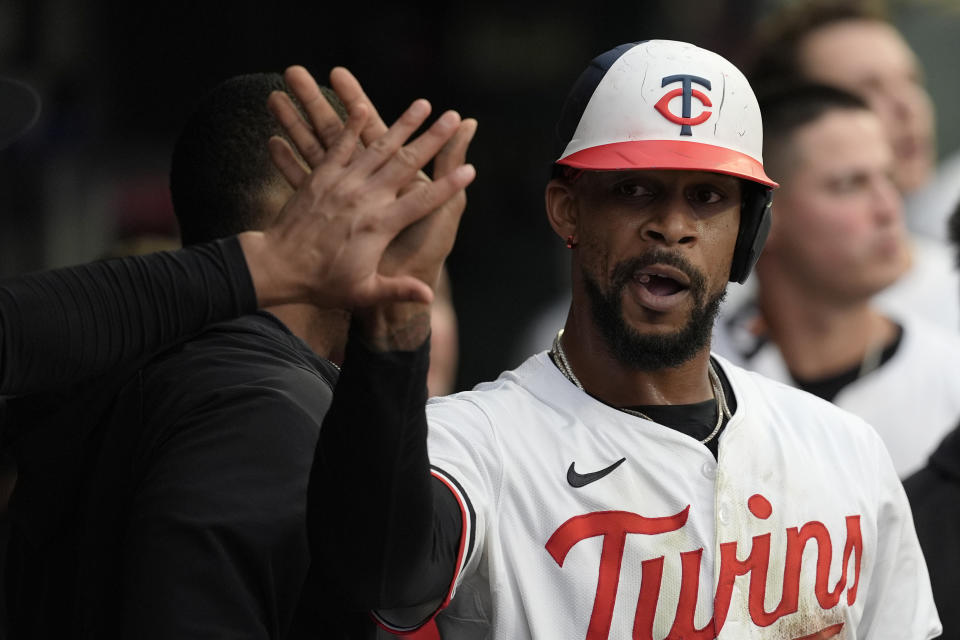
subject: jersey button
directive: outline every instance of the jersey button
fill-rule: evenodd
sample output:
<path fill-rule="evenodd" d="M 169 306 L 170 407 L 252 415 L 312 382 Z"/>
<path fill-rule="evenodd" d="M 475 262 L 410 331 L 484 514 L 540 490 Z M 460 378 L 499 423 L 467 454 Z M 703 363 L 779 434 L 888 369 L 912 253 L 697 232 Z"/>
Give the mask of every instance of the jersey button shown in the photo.
<path fill-rule="evenodd" d="M 722 524 L 727 525 L 730 523 L 730 510 L 726 504 L 721 504 L 718 510 L 717 514 L 718 518 Z"/>
<path fill-rule="evenodd" d="M 717 465 L 711 462 L 707 461 L 702 465 L 701 470 L 703 476 L 713 481 L 716 477 L 717 469 Z"/>

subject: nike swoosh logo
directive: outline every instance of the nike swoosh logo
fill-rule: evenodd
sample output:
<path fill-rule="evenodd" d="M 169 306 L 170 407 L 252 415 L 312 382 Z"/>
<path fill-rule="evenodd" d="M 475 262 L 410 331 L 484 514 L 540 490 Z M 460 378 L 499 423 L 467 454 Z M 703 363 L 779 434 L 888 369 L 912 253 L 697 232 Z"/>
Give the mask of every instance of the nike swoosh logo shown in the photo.
<path fill-rule="evenodd" d="M 621 459 L 607 467 L 598 471 L 582 474 L 575 472 L 575 462 L 572 462 L 567 471 L 567 480 L 570 485 L 575 488 L 581 488 L 608 475 L 624 462 L 626 458 Z"/>

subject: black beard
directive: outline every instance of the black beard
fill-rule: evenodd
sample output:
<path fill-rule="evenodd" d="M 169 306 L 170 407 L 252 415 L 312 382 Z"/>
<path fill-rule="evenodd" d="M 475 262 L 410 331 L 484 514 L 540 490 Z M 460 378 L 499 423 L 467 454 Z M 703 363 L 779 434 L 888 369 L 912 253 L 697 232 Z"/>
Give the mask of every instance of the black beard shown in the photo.
<path fill-rule="evenodd" d="M 726 290 L 707 300 L 706 277 L 682 257 L 674 253 L 658 250 L 620 263 L 614 269 L 610 291 L 604 293 L 586 271 L 582 273 L 594 320 L 605 339 L 611 354 L 622 364 L 639 371 L 654 371 L 678 366 L 690 360 L 709 343 L 715 318 L 726 294 Z M 684 272 L 690 279 L 689 289 L 694 301 L 694 306 L 687 324 L 676 332 L 669 334 L 641 334 L 627 324 L 623 317 L 622 304 L 623 290 L 638 271 L 655 263 L 670 265 Z"/>

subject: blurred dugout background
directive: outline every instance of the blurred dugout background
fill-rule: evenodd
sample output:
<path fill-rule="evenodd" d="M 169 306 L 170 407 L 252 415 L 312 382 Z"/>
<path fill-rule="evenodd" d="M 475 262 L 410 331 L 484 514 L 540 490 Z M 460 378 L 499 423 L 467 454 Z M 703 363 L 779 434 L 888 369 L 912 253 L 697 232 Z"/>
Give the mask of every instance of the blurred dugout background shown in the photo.
<path fill-rule="evenodd" d="M 292 63 L 304 64 L 321 79 L 332 65 L 346 65 L 358 75 L 386 119 L 391 120 L 415 97 L 429 97 L 437 113 L 451 107 L 481 123 L 469 157 L 479 171 L 450 265 L 461 336 L 460 390 L 516 365 L 516 349 L 529 319 L 566 287 L 567 262 L 562 243 L 551 231 L 543 214 L 542 192 L 556 148 L 553 127 L 566 91 L 590 58 L 618 43 L 654 37 L 688 40 L 739 61 L 749 54 L 749 37 L 757 21 L 785 0 L 667 0 L 620 2 L 553 2 L 476 4 L 430 3 L 216 2 L 121 2 L 117 0 L 0 0 L 0 73 L 28 81 L 40 91 L 45 105 L 40 121 L 28 137 L 0 155 L 0 276 L 91 260 L 110 250 L 118 241 L 135 236 L 177 234 L 167 191 L 167 168 L 174 138 L 202 92 L 232 74 L 282 69 Z M 938 115 L 940 155 L 960 148 L 960 122 L 952 115 L 960 98 L 960 83 L 955 74 L 960 8 L 958 0 L 901 0 L 888 5 L 891 17 L 923 61 Z"/>

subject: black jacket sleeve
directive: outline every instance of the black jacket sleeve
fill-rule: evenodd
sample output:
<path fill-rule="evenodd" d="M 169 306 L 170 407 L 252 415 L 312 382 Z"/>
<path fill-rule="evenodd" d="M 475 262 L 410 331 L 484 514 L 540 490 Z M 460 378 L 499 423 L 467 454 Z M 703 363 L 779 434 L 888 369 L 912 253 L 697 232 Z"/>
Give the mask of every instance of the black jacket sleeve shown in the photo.
<path fill-rule="evenodd" d="M 312 552 L 335 570 L 353 606 L 375 609 L 401 609 L 437 605 L 442 601 L 454 577 L 462 523 L 459 506 L 447 487 L 431 476 L 427 449 L 426 376 L 429 365 L 429 340 L 418 351 L 380 353 L 367 350 L 361 341 L 351 334 L 343 368 L 320 436 L 308 492 L 308 530 Z"/>
<path fill-rule="evenodd" d="M 13 395 L 61 387 L 92 376 L 190 334 L 211 323 L 235 317 L 257 308 L 254 289 L 238 239 L 231 238 L 170 252 L 105 261 L 22 276 L 0 282 L 0 394 Z"/>

